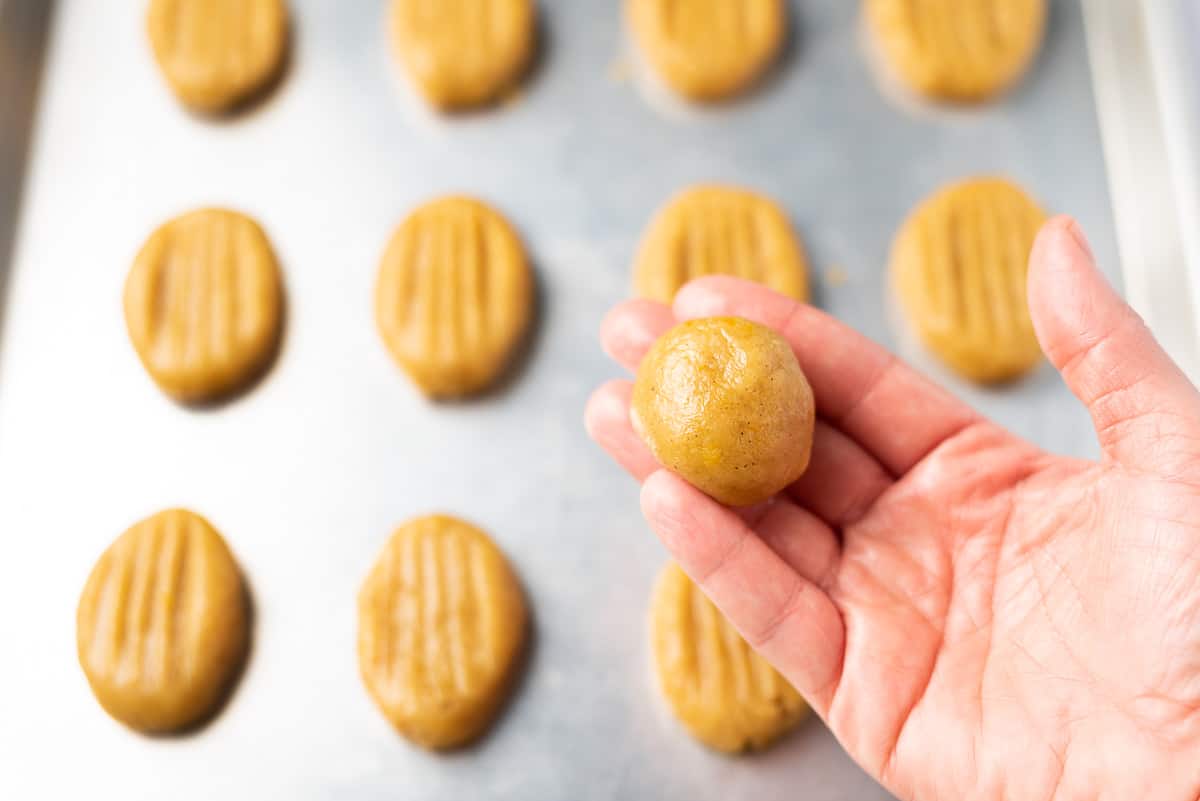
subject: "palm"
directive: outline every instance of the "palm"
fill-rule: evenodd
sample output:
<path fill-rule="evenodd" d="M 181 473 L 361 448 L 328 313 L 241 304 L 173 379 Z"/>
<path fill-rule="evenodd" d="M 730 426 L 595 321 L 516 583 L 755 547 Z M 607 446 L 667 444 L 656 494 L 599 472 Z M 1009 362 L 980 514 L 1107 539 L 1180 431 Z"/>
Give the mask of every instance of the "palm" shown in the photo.
<path fill-rule="evenodd" d="M 903 799 L 1049 799 L 1150 797 L 1186 801 L 1200 792 L 1200 513 L 1200 396 L 1095 271 L 1069 220 L 1049 223 L 1030 262 L 1031 308 L 1045 352 L 1092 414 L 1106 460 L 1097 463 L 1051 456 L 991 424 L 868 341 L 819 312 L 734 279 L 708 278 L 683 289 L 672 308 L 642 301 L 628 302 L 611 313 L 603 334 L 607 350 L 632 369 L 652 342 L 680 318 L 732 313 L 771 325 L 790 341 L 814 387 L 818 410 L 811 465 L 804 477 L 767 505 L 734 513 L 658 466 L 628 424 L 629 382 L 610 382 L 595 393 L 586 414 L 589 432 L 643 484 L 642 509 L 667 548 L 751 643 L 796 685 L 860 764 Z"/>

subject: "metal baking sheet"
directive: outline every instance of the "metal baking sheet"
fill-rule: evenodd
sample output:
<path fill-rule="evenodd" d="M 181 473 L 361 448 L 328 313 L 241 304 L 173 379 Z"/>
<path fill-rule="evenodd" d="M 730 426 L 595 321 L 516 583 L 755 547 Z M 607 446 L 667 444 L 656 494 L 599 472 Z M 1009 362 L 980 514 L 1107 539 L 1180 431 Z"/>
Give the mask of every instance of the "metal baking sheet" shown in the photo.
<path fill-rule="evenodd" d="M 1075 213 L 1113 276 L 1115 245 L 1079 9 L 1074 2 L 1054 2 L 1048 42 L 1029 80 L 1004 102 L 973 112 L 933 112 L 899 103 L 878 87 L 862 49 L 856 3 L 834 0 L 795 2 L 793 45 L 771 82 L 745 101 L 707 114 L 665 108 L 631 79 L 618 2 L 543 1 L 543 55 L 519 99 L 490 113 L 440 122 L 415 106 L 386 50 L 383 3 L 294 0 L 294 55 L 284 83 L 264 105 L 230 122 L 206 122 L 183 113 L 166 93 L 145 43 L 141 0 L 64 0 L 57 4 L 17 225 L 0 350 L 0 798 L 577 799 L 793 799 L 861 801 L 884 797 L 816 720 L 769 754 L 740 760 L 714 755 L 691 741 L 658 702 L 649 669 L 644 620 L 650 584 L 666 557 L 639 517 L 636 487 L 586 439 L 579 419 L 589 389 L 619 371 L 602 356 L 595 334 L 604 311 L 629 293 L 629 263 L 646 221 L 670 194 L 694 181 L 724 180 L 759 188 L 786 204 L 810 251 L 821 306 L 887 345 L 911 351 L 891 322 L 883 273 L 890 237 L 911 206 L 942 182 L 981 172 L 1003 172 L 1022 182 L 1050 208 Z M 537 622 L 526 678 L 493 734 L 472 750 L 438 757 L 413 748 L 391 731 L 360 688 L 355 657 L 355 594 L 392 527 L 411 515 L 437 509 L 458 513 L 492 531 L 522 575 Z M 246 571 L 257 607 L 254 646 L 247 670 L 224 713 L 196 735 L 150 740 L 127 732 L 99 710 L 75 661 L 73 609 L 91 563 L 112 538 L 139 517 L 177 503 L 202 511 L 226 534 Z M 379 255 L 391 229 L 415 203 L 449 190 L 474 192 L 501 207 L 521 230 L 536 264 L 543 303 L 532 352 L 504 389 L 474 402 L 437 406 L 424 402 L 387 358 L 373 327 L 371 293 Z M 129 262 L 151 228 L 169 215 L 203 204 L 227 204 L 260 218 L 278 250 L 286 275 L 290 317 L 279 363 L 249 395 L 217 409 L 190 412 L 165 400 L 150 384 L 126 340 L 119 297 Z M 1015 386 L 987 392 L 944 379 L 981 410 L 1053 451 L 1093 454 L 1088 421 L 1051 370 L 1046 369 Z"/>

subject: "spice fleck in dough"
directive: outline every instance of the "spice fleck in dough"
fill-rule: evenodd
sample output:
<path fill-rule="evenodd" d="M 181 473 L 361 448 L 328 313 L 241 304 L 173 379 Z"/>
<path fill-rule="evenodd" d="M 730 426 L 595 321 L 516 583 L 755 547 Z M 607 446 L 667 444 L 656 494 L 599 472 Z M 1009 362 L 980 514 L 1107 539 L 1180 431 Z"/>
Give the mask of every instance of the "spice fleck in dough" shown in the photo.
<path fill-rule="evenodd" d="M 747 190 L 727 186 L 703 185 L 685 190 L 674 197 L 655 216 L 643 238 L 634 269 L 635 290 L 639 296 L 669 304 L 677 291 L 690 280 L 706 275 L 725 274 L 759 282 L 779 293 L 800 301 L 809 300 L 808 269 L 802 245 L 782 209 L 769 198 Z"/>
<path fill-rule="evenodd" d="M 517 83 L 530 63 L 536 44 L 536 7 L 531 0 L 393 0 L 391 21 L 394 44 L 401 60 L 419 91 L 434 106 L 446 110 L 474 107 L 498 100 Z"/>
<path fill-rule="evenodd" d="M 146 370 L 165 393 L 183 402 L 204 402 L 219 399 L 251 383 L 271 363 L 278 345 L 282 311 L 282 286 L 276 259 L 266 235 L 255 221 L 237 212 L 207 208 L 172 219 L 157 229 L 140 250 L 126 281 L 123 301 L 129 337 Z"/>
<path fill-rule="evenodd" d="M 151 0 L 147 21 L 149 38 L 158 64 L 169 85 L 180 101 L 197 112 L 214 113 L 228 111 L 250 99 L 277 77 L 284 64 L 288 38 L 288 10 L 283 0 Z"/>
<path fill-rule="evenodd" d="M 435 750 L 463 746 L 481 735 L 498 713 L 515 677 L 526 637 L 527 613 L 520 586 L 505 557 L 482 531 L 456 518 L 436 514 L 408 521 L 391 536 L 359 593 L 358 653 L 361 676 L 370 695 L 395 729 L 416 743 Z"/>
<path fill-rule="evenodd" d="M 738 94 L 756 82 L 774 62 L 785 40 L 788 17 L 784 0 L 694 0 L 684 3 L 672 0 L 626 0 L 628 20 L 642 53 L 658 74 L 672 89 L 687 98 L 699 101 L 717 101 Z"/>
<path fill-rule="evenodd" d="M 522 244 L 507 221 L 487 205 L 466 197 L 445 197 L 418 208 L 400 226 L 388 244 L 382 260 L 376 288 L 376 316 L 381 337 L 394 359 L 429 397 L 439 398 L 469 395 L 484 390 L 501 375 L 525 337 L 532 312 L 533 280 Z"/>
<path fill-rule="evenodd" d="M 82 593 L 77 612 L 77 644 L 79 661 L 99 703 L 110 715 L 128 726 L 147 733 L 163 733 L 183 730 L 208 718 L 221 703 L 246 658 L 248 639 L 247 597 L 240 571 L 224 540 L 205 519 L 189 511 L 173 508 L 136 523 L 107 549 L 93 568 Z"/>
<path fill-rule="evenodd" d="M 651 603 L 651 644 L 660 687 L 674 714 L 698 740 L 715 749 L 731 753 L 765 749 L 806 718 L 808 707 L 797 691 L 749 645 L 676 563 L 670 562 L 659 577 Z"/>
<path fill-rule="evenodd" d="M 920 205 L 902 226 L 892 250 L 891 267 L 901 303 L 923 342 L 950 367 L 969 379 L 985 383 L 1009 380 L 1027 372 L 1041 361 L 1041 352 L 1029 313 L 1026 292 L 1028 261 L 1036 235 L 1047 216 L 1021 188 L 1001 178 L 972 179 L 942 189 Z"/>
<path fill-rule="evenodd" d="M 1043 39 L 1047 12 L 1045 0 L 866 0 L 866 13 L 878 44 L 890 66 L 909 87 L 930 98 L 953 101 L 981 101 L 1004 91 L 1024 74 L 1033 60 Z"/>

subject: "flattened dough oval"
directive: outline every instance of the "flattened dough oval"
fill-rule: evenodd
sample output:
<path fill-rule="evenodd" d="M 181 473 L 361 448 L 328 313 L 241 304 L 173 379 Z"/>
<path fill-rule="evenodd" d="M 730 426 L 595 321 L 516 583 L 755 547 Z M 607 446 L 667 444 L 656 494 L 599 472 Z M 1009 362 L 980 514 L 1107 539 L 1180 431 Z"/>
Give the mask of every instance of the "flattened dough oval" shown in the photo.
<path fill-rule="evenodd" d="M 755 281 L 796 300 L 807 301 L 809 297 L 808 269 L 802 245 L 783 210 L 772 200 L 760 194 L 739 188 L 701 184 L 677 194 L 655 216 L 643 237 L 634 268 L 635 291 L 639 296 L 669 304 L 677 291 L 690 280 L 707 275 L 724 274 Z"/>
<path fill-rule="evenodd" d="M 526 635 L 528 617 L 522 591 L 505 557 L 483 532 L 462 520 L 442 515 L 432 515 L 408 521 L 393 533 L 359 592 L 358 658 L 362 679 L 375 704 L 399 732 L 419 745 L 435 749 L 457 748 L 481 736 L 499 712 L 517 671 Z"/>
<path fill-rule="evenodd" d="M 79 661 L 97 700 L 110 715 L 129 727 L 148 733 L 166 733 L 188 728 L 208 718 L 222 701 L 245 660 L 249 635 L 246 593 L 241 573 L 225 541 L 203 517 L 182 509 L 169 509 L 141 521 L 122 534 L 100 557 L 87 580 L 77 609 L 77 647 Z"/>
<path fill-rule="evenodd" d="M 129 338 L 147 372 L 164 392 L 182 402 L 204 402 L 222 398 L 250 384 L 271 362 L 277 350 L 281 325 L 282 287 L 276 258 L 267 237 L 258 224 L 240 213 L 221 209 L 202 209 L 172 219 L 155 230 L 137 255 L 124 287 L 124 308 Z"/>
<path fill-rule="evenodd" d="M 1019 187 L 1004 179 L 982 177 L 947 186 L 919 205 L 900 229 L 892 249 L 891 268 L 902 306 L 922 341 L 946 364 L 967 378 L 987 384 L 1012 379 L 1037 366 L 1042 356 L 1025 299 L 1028 261 L 1036 235 L 1046 218 L 1045 212 Z"/>

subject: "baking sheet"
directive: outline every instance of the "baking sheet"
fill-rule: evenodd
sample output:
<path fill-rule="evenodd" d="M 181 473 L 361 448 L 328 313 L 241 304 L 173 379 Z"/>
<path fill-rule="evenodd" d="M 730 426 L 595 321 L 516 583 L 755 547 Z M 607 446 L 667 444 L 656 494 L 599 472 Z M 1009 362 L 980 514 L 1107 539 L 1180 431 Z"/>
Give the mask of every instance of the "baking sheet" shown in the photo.
<path fill-rule="evenodd" d="M 144 40 L 141 0 L 63 0 L 55 13 L 0 341 L 0 798 L 574 799 L 795 799 L 861 801 L 884 797 L 816 721 L 767 755 L 735 761 L 694 745 L 658 703 L 648 667 L 644 614 L 651 582 L 666 557 L 639 517 L 635 485 L 586 440 L 579 417 L 590 388 L 619 371 L 600 353 L 595 332 L 605 309 L 628 294 L 630 261 L 647 219 L 670 194 L 694 181 L 728 180 L 765 190 L 788 207 L 809 249 L 820 305 L 890 347 L 910 348 L 892 325 L 882 274 L 891 235 L 911 206 L 943 181 L 992 170 L 1017 178 L 1050 208 L 1078 216 L 1112 276 L 1115 249 L 1079 9 L 1067 0 L 1055 1 L 1046 49 L 1031 78 L 1003 103 L 971 113 L 917 112 L 881 94 L 861 50 L 856 4 L 839 0 L 796 1 L 794 44 L 773 80 L 748 100 L 715 112 L 679 114 L 647 99 L 628 75 L 618 3 L 577 0 L 542 2 L 544 57 L 518 101 L 488 114 L 438 122 L 413 104 L 386 50 L 383 3 L 294 0 L 294 58 L 284 84 L 263 106 L 227 124 L 199 121 L 178 109 L 159 79 Z M 529 594 L 538 629 L 526 678 L 493 734 L 470 751 L 437 758 L 406 745 L 374 710 L 358 680 L 354 645 L 355 591 L 392 528 L 410 515 L 441 509 L 461 515 L 489 529 L 513 559 Z M 246 571 L 256 605 L 255 641 L 247 671 L 225 712 L 199 733 L 180 739 L 142 739 L 109 720 L 91 697 L 74 655 L 74 607 L 91 563 L 112 538 L 139 517 L 177 503 L 202 511 L 225 533 Z M 371 293 L 379 255 L 392 228 L 412 205 L 445 191 L 472 191 L 498 205 L 522 231 L 537 268 L 543 301 L 537 336 L 527 361 L 502 391 L 475 402 L 437 407 L 424 402 L 390 362 L 373 329 Z M 153 225 L 174 214 L 202 204 L 226 204 L 257 216 L 273 239 L 286 274 L 290 316 L 280 359 L 264 382 L 235 403 L 204 412 L 181 410 L 155 391 L 126 341 L 119 295 L 130 260 Z M 1088 420 L 1049 368 L 999 392 L 951 386 L 981 410 L 1054 451 L 1094 454 Z"/>

